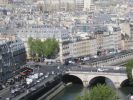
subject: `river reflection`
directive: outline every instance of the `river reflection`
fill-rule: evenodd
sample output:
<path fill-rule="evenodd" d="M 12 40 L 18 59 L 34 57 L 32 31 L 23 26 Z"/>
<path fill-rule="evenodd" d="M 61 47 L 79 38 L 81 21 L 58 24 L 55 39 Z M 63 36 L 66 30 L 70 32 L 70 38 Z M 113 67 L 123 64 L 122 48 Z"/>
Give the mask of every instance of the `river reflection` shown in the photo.
<path fill-rule="evenodd" d="M 68 86 L 61 92 L 55 97 L 51 100 L 76 100 L 74 99 L 78 96 L 76 95 L 81 95 L 85 92 L 83 91 L 87 88 L 85 88 L 81 85 L 77 85 L 73 84 L 74 85 L 70 85 Z M 130 93 L 132 93 L 133 91 L 133 87 L 126 87 L 124 88 L 116 89 L 118 96 L 119 94 L 120 100 L 128 100 L 127 97 L 129 94 Z"/>

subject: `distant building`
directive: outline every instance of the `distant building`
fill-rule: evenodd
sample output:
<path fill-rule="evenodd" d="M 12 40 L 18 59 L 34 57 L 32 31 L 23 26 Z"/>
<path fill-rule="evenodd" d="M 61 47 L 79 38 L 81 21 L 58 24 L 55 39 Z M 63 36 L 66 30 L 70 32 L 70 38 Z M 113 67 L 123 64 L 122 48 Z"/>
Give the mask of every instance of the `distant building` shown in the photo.
<path fill-rule="evenodd" d="M 13 76 L 15 75 L 15 71 L 21 67 L 22 65 L 26 64 L 26 53 L 25 48 L 23 43 L 20 39 L 15 36 L 4 35 L 0 35 L 0 82 L 4 82 L 3 83 Z"/>
<path fill-rule="evenodd" d="M 94 6 L 92 0 L 84 0 L 84 6 L 83 10 L 85 11 L 89 11 L 87 10 L 91 11 L 94 10 Z"/>
<path fill-rule="evenodd" d="M 10 0 L 0 0 L 0 5 L 4 5 L 9 3 L 7 2 Z"/>
<path fill-rule="evenodd" d="M 130 33 L 131 31 L 130 35 L 131 39 L 130 37 L 131 44 L 130 48 L 133 49 L 133 23 L 131 23 L 130 26 Z"/>
<path fill-rule="evenodd" d="M 90 9 L 90 6 L 92 2 L 92 0 L 37 0 L 36 3 L 36 4 L 40 4 L 43 5 L 44 9 L 44 10 L 51 11 L 73 11 L 75 10 L 80 11 L 84 11 L 82 10 L 86 11 Z"/>

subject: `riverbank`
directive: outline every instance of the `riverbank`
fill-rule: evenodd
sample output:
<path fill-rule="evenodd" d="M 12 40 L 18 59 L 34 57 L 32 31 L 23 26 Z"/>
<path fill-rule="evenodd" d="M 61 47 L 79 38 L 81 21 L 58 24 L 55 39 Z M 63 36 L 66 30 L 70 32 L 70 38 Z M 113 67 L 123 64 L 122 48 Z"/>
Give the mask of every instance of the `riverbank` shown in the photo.
<path fill-rule="evenodd" d="M 64 90 L 63 88 L 63 91 L 62 91 L 53 98 L 52 100 L 76 100 L 76 97 L 80 95 L 82 96 L 85 92 L 86 91 L 90 92 L 89 91 L 89 88 L 84 88 L 82 85 L 78 84 L 71 84 L 73 85 L 66 86 Z M 117 95 L 121 98 L 118 100 L 131 100 L 129 98 L 129 94 L 132 93 L 133 89 L 133 87 L 122 87 L 124 88 L 116 89 L 116 91 Z"/>
<path fill-rule="evenodd" d="M 57 85 L 52 89 L 45 94 L 36 100 L 51 100 L 52 99 L 65 89 L 67 87 L 71 85 L 72 85 L 72 83 L 68 83 L 66 84 L 62 82 Z"/>
<path fill-rule="evenodd" d="M 45 94 L 36 100 L 51 100 L 53 98 L 63 90 L 66 86 L 62 81 L 61 83 L 60 83 L 53 88 Z"/>

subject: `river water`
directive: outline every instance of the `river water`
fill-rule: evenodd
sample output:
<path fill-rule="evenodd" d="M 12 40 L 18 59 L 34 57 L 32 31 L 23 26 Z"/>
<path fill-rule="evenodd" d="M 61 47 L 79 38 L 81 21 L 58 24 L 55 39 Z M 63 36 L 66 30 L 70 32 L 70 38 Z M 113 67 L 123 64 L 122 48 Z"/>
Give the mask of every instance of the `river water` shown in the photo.
<path fill-rule="evenodd" d="M 52 99 L 53 100 L 75 100 L 78 95 L 83 95 L 85 89 L 86 89 L 88 88 L 84 88 L 80 85 L 77 85 L 74 84 L 67 86 L 65 89 Z M 133 87 L 126 87 L 124 88 L 116 89 L 118 96 L 119 94 L 120 100 L 129 100 L 128 97 L 129 94 L 133 92 Z"/>

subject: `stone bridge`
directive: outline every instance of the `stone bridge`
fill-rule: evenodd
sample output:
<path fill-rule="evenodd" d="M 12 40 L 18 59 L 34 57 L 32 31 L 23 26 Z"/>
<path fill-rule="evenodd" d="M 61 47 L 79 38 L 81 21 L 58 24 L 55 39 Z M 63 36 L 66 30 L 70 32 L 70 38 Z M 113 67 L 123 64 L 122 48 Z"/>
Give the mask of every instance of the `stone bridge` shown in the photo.
<path fill-rule="evenodd" d="M 128 77 L 127 79 L 127 74 L 125 73 L 114 73 L 110 72 L 112 73 L 106 72 L 92 72 L 78 71 L 69 71 L 65 73 L 68 75 L 73 76 L 79 78 L 82 82 L 85 88 L 86 87 L 87 87 L 91 85 L 91 81 L 92 83 L 94 79 L 100 77 L 106 78 L 105 79 L 105 81 L 109 81 L 113 83 L 114 87 L 117 88 L 121 87 L 122 85 L 123 84 L 127 81 Z"/>

